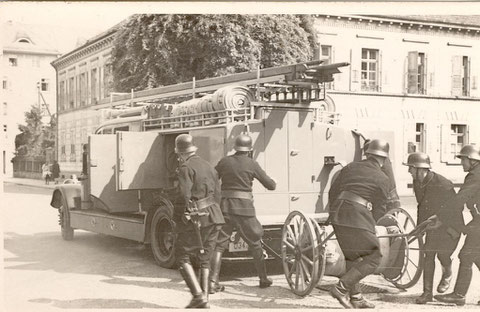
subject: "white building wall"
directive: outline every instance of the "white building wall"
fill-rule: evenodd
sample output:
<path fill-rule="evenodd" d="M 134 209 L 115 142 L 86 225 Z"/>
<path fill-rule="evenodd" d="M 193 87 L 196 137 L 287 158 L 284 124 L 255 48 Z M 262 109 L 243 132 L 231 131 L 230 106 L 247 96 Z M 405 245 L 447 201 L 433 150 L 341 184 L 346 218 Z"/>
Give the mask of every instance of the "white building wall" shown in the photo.
<path fill-rule="evenodd" d="M 468 129 L 468 143 L 480 143 L 480 93 L 478 82 L 480 75 L 480 37 L 477 32 L 454 29 L 424 26 L 420 27 L 414 25 L 409 28 L 385 21 L 384 22 L 332 17 L 319 17 L 316 25 L 319 35 L 319 44 L 332 46 L 333 55 L 332 63 L 349 62 L 350 66 L 341 68 L 342 73 L 336 75 L 330 95 L 335 102 L 337 112 L 341 113 L 341 125 L 362 130 L 389 130 L 395 133 L 392 156 L 398 187 L 400 194 L 412 194 L 412 190 L 408 188 L 411 178 L 402 162 L 407 159 L 409 142 L 415 142 L 415 131 L 416 123 L 423 123 L 425 127 L 426 152 L 431 156 L 433 169 L 449 178 L 455 183 L 462 183 L 465 175 L 458 161 L 451 159 L 447 161 L 446 156 L 450 150 L 451 124 L 467 125 Z M 362 48 L 379 49 L 381 57 L 381 88 L 380 92 L 362 91 L 360 83 L 361 53 Z M 407 94 L 408 51 L 418 51 L 426 54 L 426 94 Z M 470 57 L 470 96 L 452 96 L 452 58 L 457 55 Z"/>

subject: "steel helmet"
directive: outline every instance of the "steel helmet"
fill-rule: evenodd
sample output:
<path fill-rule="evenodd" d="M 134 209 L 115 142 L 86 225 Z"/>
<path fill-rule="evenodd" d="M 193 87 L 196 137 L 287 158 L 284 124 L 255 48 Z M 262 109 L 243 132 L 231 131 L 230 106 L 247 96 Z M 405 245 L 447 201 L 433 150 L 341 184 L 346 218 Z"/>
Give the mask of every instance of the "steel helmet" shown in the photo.
<path fill-rule="evenodd" d="M 373 140 L 368 143 L 367 151 L 366 149 L 365 154 L 369 154 L 376 155 L 382 157 L 388 157 L 389 149 L 389 143 L 384 140 L 376 139 Z"/>
<path fill-rule="evenodd" d="M 191 135 L 187 134 L 181 134 L 176 137 L 175 142 L 175 152 L 178 153 L 187 153 L 194 152 L 198 149 L 197 148 L 193 143 L 193 139 Z"/>
<path fill-rule="evenodd" d="M 466 157 L 469 159 L 474 160 L 480 161 L 480 151 L 478 147 L 473 145 L 468 144 L 468 145 L 463 146 L 459 154 L 456 155 L 457 158 Z"/>
<path fill-rule="evenodd" d="M 249 135 L 243 134 L 239 134 L 235 139 L 234 149 L 237 151 L 242 151 L 247 152 L 252 151 L 253 147 L 252 146 L 252 139 Z"/>
<path fill-rule="evenodd" d="M 415 152 L 408 155 L 407 163 L 402 163 L 407 166 L 411 166 L 415 168 L 421 168 L 430 169 L 431 165 L 429 156 L 425 153 L 419 152 Z"/>

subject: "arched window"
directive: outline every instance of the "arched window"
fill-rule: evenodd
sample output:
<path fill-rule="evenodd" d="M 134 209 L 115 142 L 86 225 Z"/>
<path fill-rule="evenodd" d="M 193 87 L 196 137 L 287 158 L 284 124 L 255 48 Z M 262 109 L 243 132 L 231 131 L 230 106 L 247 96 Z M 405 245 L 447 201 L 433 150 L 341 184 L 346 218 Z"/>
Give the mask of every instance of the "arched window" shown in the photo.
<path fill-rule="evenodd" d="M 17 41 L 17 42 L 22 43 L 26 43 L 31 44 L 31 41 L 29 39 L 25 38 L 19 38 Z"/>

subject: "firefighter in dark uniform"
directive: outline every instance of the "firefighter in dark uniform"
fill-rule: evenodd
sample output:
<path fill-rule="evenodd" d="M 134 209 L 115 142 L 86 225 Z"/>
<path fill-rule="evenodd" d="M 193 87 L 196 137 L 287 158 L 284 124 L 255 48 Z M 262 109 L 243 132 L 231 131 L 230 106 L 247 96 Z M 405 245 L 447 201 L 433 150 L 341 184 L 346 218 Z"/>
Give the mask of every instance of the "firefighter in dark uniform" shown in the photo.
<path fill-rule="evenodd" d="M 375 227 L 376 221 L 386 213 L 386 205 L 389 189 L 389 179 L 381 169 L 388 157 L 389 145 L 385 140 L 372 140 L 365 152 L 367 159 L 351 163 L 344 167 L 333 182 L 329 192 L 329 221 L 334 227 L 335 235 L 345 257 L 348 271 L 340 278 L 338 283 L 330 289 L 330 294 L 335 298 L 346 308 L 374 308 L 375 306 L 364 298 L 360 292 L 359 283 L 364 277 L 373 273 L 380 263 L 382 256 L 379 241 L 376 235 Z"/>
<path fill-rule="evenodd" d="M 251 158 L 250 154 L 252 150 L 252 138 L 244 133 L 236 137 L 234 147 L 236 154 L 222 158 L 215 167 L 222 181 L 221 188 L 222 199 L 221 200 L 221 208 L 227 222 L 223 227 L 219 235 L 217 245 L 214 253 L 212 257 L 211 293 L 221 291 L 225 288 L 219 284 L 219 275 L 220 271 L 222 254 L 228 247 L 229 240 L 234 227 L 249 247 L 258 275 L 260 279 L 259 284 L 259 288 L 265 288 L 272 285 L 272 281 L 267 275 L 261 241 L 263 234 L 263 228 L 256 216 L 252 192 L 253 179 L 257 179 L 263 186 L 269 190 L 274 190 L 276 187 L 276 182 L 268 176 L 256 161 Z"/>
<path fill-rule="evenodd" d="M 191 301 L 187 308 L 208 308 L 208 288 L 210 264 L 210 256 L 215 246 L 218 234 L 224 219 L 218 203 L 220 199 L 220 187 L 217 172 L 210 164 L 195 154 L 197 147 L 193 145 L 192 137 L 187 134 L 180 134 L 175 141 L 175 152 L 179 155 L 180 163 L 178 170 L 178 185 L 180 197 L 177 202 L 183 203 L 175 205 L 174 218 L 177 234 L 176 257 L 180 266 L 179 270 L 193 296 Z M 191 264 L 191 258 L 195 258 L 200 266 L 200 283 Z"/>
<path fill-rule="evenodd" d="M 389 189 L 386 206 L 387 210 L 387 211 L 394 208 L 399 208 L 402 206 L 401 205 L 398 193 L 396 187 L 396 183 L 394 175 L 393 168 L 392 164 L 389 158 L 386 158 L 385 161 L 383 168 L 382 166 L 382 171 L 386 174 L 390 181 L 389 185 Z M 368 146 L 371 141 L 370 139 L 366 139 L 363 147 L 364 153 L 368 148 Z"/>
<path fill-rule="evenodd" d="M 459 254 L 460 263 L 455 286 L 453 293 L 442 295 L 436 295 L 434 298 L 442 302 L 453 303 L 462 307 L 466 301 L 465 297 L 468 291 L 472 277 L 472 267 L 474 263 L 480 270 L 480 152 L 479 148 L 473 145 L 465 145 L 457 156 L 460 160 L 464 171 L 468 173 L 465 178 L 464 183 L 457 194 L 445 204 L 461 211 L 463 210 L 465 203 L 473 218 L 468 224 L 461 229 L 456 229 L 461 231 L 466 235 L 464 244 Z"/>
<path fill-rule="evenodd" d="M 423 294 L 415 300 L 417 304 L 425 304 L 433 301 L 433 286 L 435 267 L 435 257 L 438 258 L 442 267 L 442 277 L 436 291 L 443 294 L 449 287 L 452 276 L 452 255 L 456 248 L 461 234 L 454 229 L 463 226 L 463 217 L 461 211 L 452 207 L 442 205 L 456 194 L 453 183 L 444 177 L 434 172 L 430 171 L 431 167 L 429 156 L 424 153 L 416 152 L 410 154 L 405 165 L 409 167 L 408 171 L 411 175 L 413 179 L 413 186 L 416 199 L 418 204 L 417 219 L 417 225 L 429 219 L 433 222 L 427 229 L 424 248 L 425 248 L 425 261 L 423 275 Z"/>

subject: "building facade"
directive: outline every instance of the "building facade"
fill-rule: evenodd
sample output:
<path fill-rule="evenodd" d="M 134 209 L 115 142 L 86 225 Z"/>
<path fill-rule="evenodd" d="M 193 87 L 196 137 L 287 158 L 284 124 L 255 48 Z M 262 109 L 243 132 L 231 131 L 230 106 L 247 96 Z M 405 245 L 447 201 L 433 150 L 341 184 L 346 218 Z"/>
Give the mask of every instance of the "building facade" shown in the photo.
<path fill-rule="evenodd" d="M 464 174 L 459 160 L 454 157 L 464 144 L 473 143 L 480 144 L 480 92 L 478 82 L 480 71 L 480 19 L 471 19 L 469 24 L 466 19 L 426 17 L 421 18 L 411 17 L 364 16 L 320 15 L 316 21 L 322 58 L 327 62 L 350 62 L 349 68 L 342 71 L 330 85 L 330 94 L 337 112 L 341 113 L 341 124 L 359 130 L 372 131 L 390 128 L 395 134 L 392 156 L 399 194 L 411 194 L 411 178 L 402 162 L 406 161 L 408 153 L 419 151 L 429 153 L 433 169 L 458 183 L 463 182 Z"/>
<path fill-rule="evenodd" d="M 57 158 L 62 171 L 67 174 L 72 173 L 78 174 L 81 170 L 83 145 L 87 143 L 88 135 L 94 132 L 101 121 L 101 115 L 99 111 L 95 110 L 95 106 L 109 100 L 112 80 L 110 58 L 116 28 L 115 27 L 89 40 L 83 45 L 64 55 L 52 63 L 57 73 L 57 103 L 58 125 L 57 148 Z"/>
<path fill-rule="evenodd" d="M 326 63 L 349 62 L 350 66 L 342 69 L 342 73 L 335 76 L 335 81 L 327 84 L 331 100 L 330 107 L 341 114 L 340 125 L 373 133 L 377 130 L 391 129 L 395 135 L 391 153 L 400 194 L 411 194 L 411 178 L 403 164 L 409 152 L 422 151 L 431 155 L 433 169 L 459 183 L 463 182 L 464 175 L 459 162 L 454 156 L 465 143 L 480 143 L 480 92 L 478 82 L 480 71 L 480 44 L 480 20 L 473 18 L 402 17 L 388 16 L 316 15 L 316 25 L 320 47 L 320 56 Z M 88 134 L 92 133 L 102 120 L 102 115 L 95 107 L 104 107 L 110 100 L 112 80 L 109 59 L 117 25 L 52 63 L 57 71 L 58 107 L 58 156 L 62 170 L 77 172 L 81 171 L 81 157 L 82 145 L 87 142 Z"/>
<path fill-rule="evenodd" d="M 2 82 L 0 91 L 1 105 L 0 111 L 1 131 L 0 139 L 1 155 L 0 172 L 10 177 L 13 173 L 13 167 L 11 161 L 15 154 L 15 136 L 20 133 L 18 129 L 18 124 L 25 124 L 25 112 L 30 111 L 32 105 L 41 107 L 45 116 L 45 122 L 49 122 L 50 114 L 54 114 L 56 110 L 56 78 L 55 71 L 50 63 L 61 55 L 38 31 L 34 25 L 27 25 L 9 21 L 2 25 L 2 30 L 0 74 Z"/>

